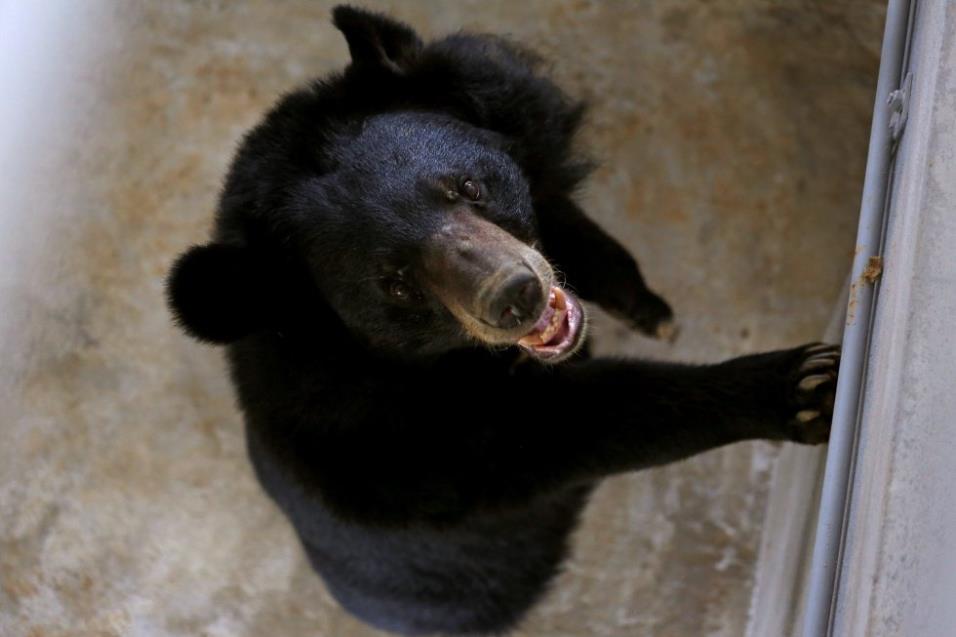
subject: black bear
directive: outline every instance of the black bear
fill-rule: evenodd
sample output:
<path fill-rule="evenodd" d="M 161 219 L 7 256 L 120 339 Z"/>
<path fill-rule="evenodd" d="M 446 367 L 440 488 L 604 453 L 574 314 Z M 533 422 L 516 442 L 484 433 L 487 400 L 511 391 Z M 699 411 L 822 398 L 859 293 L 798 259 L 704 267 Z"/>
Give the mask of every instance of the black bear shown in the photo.
<path fill-rule="evenodd" d="M 200 340 L 227 345 L 231 374 L 245 419 L 249 453 L 258 478 L 296 528 L 307 556 L 341 605 L 371 625 L 406 635 L 505 633 L 542 595 L 566 556 L 570 534 L 595 484 L 607 476 L 667 463 L 738 440 L 765 439 L 818 443 L 827 439 L 839 353 L 835 347 L 816 344 L 700 366 L 590 357 L 585 346 L 586 298 L 652 336 L 667 332 L 672 310 L 643 281 L 634 258 L 581 212 L 571 195 L 590 167 L 570 149 L 584 109 L 540 74 L 536 56 L 496 36 L 458 34 L 426 44 L 405 23 L 343 5 L 332 16 L 348 43 L 352 60 L 345 70 L 286 95 L 244 140 L 225 181 L 210 243 L 187 250 L 171 268 L 168 300 L 182 328 Z"/>

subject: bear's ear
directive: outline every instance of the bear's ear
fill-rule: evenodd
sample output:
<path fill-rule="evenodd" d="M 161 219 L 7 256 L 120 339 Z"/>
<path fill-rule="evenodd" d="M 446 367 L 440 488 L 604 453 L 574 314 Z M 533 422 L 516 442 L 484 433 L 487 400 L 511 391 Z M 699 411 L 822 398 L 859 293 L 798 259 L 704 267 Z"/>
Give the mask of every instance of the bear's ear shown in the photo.
<path fill-rule="evenodd" d="M 346 5 L 338 5 L 333 10 L 333 23 L 344 35 L 348 44 L 353 63 L 358 66 L 379 66 L 402 75 L 417 56 L 422 47 L 422 42 L 418 35 L 409 26 L 383 15 Z"/>
<path fill-rule="evenodd" d="M 245 247 L 218 243 L 192 247 L 177 259 L 168 276 L 166 288 L 168 303 L 178 322 L 190 335 L 200 340 L 218 344 L 227 344 L 267 325 L 274 302 L 274 282 L 270 285 L 268 271 Z"/>

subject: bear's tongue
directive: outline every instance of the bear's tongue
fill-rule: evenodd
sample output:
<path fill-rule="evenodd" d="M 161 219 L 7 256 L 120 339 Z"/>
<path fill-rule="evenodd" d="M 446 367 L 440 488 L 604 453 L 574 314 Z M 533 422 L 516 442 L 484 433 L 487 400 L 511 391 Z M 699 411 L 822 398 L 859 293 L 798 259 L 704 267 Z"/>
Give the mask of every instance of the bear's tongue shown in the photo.
<path fill-rule="evenodd" d="M 573 302 L 564 291 L 556 287 L 552 287 L 547 305 L 541 316 L 530 332 L 519 340 L 518 344 L 536 354 L 546 356 L 558 354 L 564 347 L 572 343 L 577 321 L 573 320 L 574 308 Z"/>

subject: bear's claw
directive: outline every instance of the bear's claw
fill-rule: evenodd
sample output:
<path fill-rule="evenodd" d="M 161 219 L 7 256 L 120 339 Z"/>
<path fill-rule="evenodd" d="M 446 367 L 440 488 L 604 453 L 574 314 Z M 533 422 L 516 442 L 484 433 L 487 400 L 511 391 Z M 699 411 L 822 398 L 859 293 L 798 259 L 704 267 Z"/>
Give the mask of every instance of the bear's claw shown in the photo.
<path fill-rule="evenodd" d="M 794 415 L 790 423 L 792 436 L 795 441 L 813 444 L 825 442 L 829 436 L 840 356 L 840 346 L 820 344 L 806 346 L 800 353 L 801 358 L 792 377 Z"/>
<path fill-rule="evenodd" d="M 679 332 L 679 327 L 675 321 L 672 319 L 667 319 L 658 324 L 655 330 L 655 337 L 660 340 L 671 343 L 675 341 Z"/>
<path fill-rule="evenodd" d="M 674 315 L 670 306 L 664 299 L 650 291 L 645 291 L 639 295 L 629 296 L 626 302 L 621 302 L 615 307 L 606 308 L 614 315 L 628 323 L 632 328 L 652 338 L 673 343 L 678 336 L 679 330 L 674 320 Z"/>

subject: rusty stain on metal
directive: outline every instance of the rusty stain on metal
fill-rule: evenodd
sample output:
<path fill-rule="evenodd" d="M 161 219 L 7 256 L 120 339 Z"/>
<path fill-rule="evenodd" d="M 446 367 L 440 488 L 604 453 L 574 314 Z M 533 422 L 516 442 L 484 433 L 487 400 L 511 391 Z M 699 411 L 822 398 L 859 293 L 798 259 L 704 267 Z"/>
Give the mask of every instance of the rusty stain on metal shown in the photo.
<path fill-rule="evenodd" d="M 881 256 L 876 255 L 869 257 L 866 267 L 860 277 L 869 284 L 874 284 L 881 274 L 883 269 Z"/>
<path fill-rule="evenodd" d="M 846 316 L 846 325 L 850 325 L 854 322 L 856 310 L 858 302 L 858 281 L 851 282 Z"/>
<path fill-rule="evenodd" d="M 882 257 L 878 255 L 873 255 L 868 258 L 867 263 L 859 278 L 851 283 L 850 287 L 846 318 L 846 325 L 850 325 L 854 322 L 858 300 L 858 294 L 861 285 L 867 284 L 872 285 L 878 280 L 882 273 L 883 267 Z"/>

